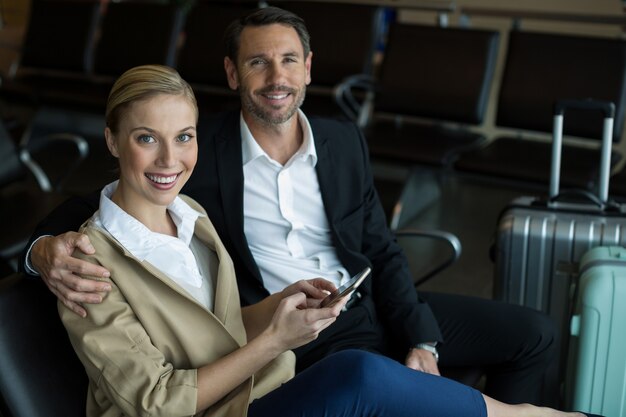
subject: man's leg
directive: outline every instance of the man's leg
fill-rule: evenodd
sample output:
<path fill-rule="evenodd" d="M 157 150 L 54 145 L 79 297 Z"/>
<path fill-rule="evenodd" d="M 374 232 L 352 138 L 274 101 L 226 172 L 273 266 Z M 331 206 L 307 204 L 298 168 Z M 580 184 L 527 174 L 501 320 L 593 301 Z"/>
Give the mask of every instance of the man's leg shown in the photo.
<path fill-rule="evenodd" d="M 487 378 L 485 390 L 486 394 L 503 402 L 512 403 L 529 402 L 535 404 L 545 404 L 547 399 L 556 400 L 558 396 L 558 387 L 555 383 L 545 384 L 546 369 L 557 360 L 557 332 L 553 321 L 545 315 L 530 309 L 501 302 L 448 294 L 420 292 L 420 296 L 428 302 L 439 324 L 446 342 L 440 347 L 440 366 L 445 371 L 445 367 L 455 367 L 478 366 L 485 370 Z"/>

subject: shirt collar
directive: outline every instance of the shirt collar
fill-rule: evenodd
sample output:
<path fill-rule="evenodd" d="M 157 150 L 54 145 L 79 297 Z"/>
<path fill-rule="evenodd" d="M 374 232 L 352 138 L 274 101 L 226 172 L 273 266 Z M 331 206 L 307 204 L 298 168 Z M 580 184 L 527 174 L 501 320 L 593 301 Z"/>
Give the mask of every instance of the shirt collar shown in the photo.
<path fill-rule="evenodd" d="M 270 157 L 259 145 L 254 138 L 241 113 L 240 118 L 240 127 L 242 142 L 242 161 L 244 166 L 250 162 L 258 158 L 263 156 L 272 161 Z M 315 166 L 317 162 L 317 157 L 312 129 L 308 120 L 302 110 L 298 109 L 297 116 L 303 132 L 303 142 L 301 146 L 294 156 L 290 160 L 290 161 L 297 157 L 304 159 L 310 158 L 312 166 Z"/>
<path fill-rule="evenodd" d="M 111 196 L 118 186 L 119 181 L 115 181 L 105 187 L 101 192 L 99 209 L 94 218 L 96 224 L 104 228 L 134 256 L 143 262 L 154 248 L 161 245 L 169 239 L 175 239 L 169 236 L 153 232 L 139 221 L 127 213 L 111 200 Z M 204 214 L 194 210 L 178 196 L 167 208 L 177 228 L 178 238 L 188 247 L 192 239 L 196 220 Z"/>

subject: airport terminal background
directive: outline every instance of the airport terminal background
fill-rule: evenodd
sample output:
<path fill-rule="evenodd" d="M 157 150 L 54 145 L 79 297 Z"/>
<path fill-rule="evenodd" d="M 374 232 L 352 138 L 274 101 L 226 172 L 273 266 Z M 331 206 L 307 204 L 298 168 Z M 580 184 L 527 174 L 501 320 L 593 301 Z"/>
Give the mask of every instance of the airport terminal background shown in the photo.
<path fill-rule="evenodd" d="M 493 264 L 488 253 L 494 236 L 498 214 L 511 199 L 518 195 L 546 193 L 548 183 L 517 181 L 504 181 L 496 175 L 471 175 L 436 165 L 415 163 L 379 157 L 372 155 L 372 162 L 381 196 L 388 210 L 398 196 L 402 183 L 414 167 L 437 173 L 440 196 L 411 219 L 409 226 L 440 229 L 452 232 L 459 237 L 463 246 L 463 254 L 457 263 L 426 284 L 424 288 L 457 292 L 485 297 L 492 297 Z M 537 31 L 599 37 L 623 38 L 623 3 L 617 0 L 531 0 L 522 2 L 495 0 L 403 0 L 373 1 L 345 1 L 345 3 L 377 4 L 393 7 L 397 12 L 396 19 L 422 25 L 473 28 L 499 31 L 500 35 L 494 75 L 488 89 L 489 97 L 485 110 L 484 120 L 479 125 L 470 125 L 468 129 L 481 134 L 489 141 L 505 131 L 521 135 L 530 140 L 548 141 L 549 135 L 528 130 L 517 132 L 497 127 L 495 121 L 497 108 L 498 88 L 505 58 L 508 33 L 516 23 L 525 31 Z M 83 191 L 104 183 L 115 175 L 110 170 L 113 161 L 109 158 L 102 137 L 102 116 L 95 112 L 80 114 L 74 107 L 31 106 L 23 100 L 15 101 L 5 97 L 0 87 L 0 105 L 5 124 L 17 123 L 17 135 L 22 135 L 26 125 L 35 122 L 30 135 L 39 136 L 47 133 L 64 132 L 80 134 L 90 143 L 89 156 L 70 180 L 70 188 Z M 5 83 L 20 71 L 20 53 L 28 23 L 31 2 L 27 0 L 0 0 L 0 75 Z M 410 257 L 416 264 L 415 268 L 420 269 L 419 260 L 427 257 L 413 252 Z M 450 76 L 462 79 L 465 75 L 460 67 Z M 596 142 L 578 141 L 581 146 L 597 146 Z M 420 65 L 420 58 L 407 55 L 407 59 Z M 621 153 L 624 141 L 619 141 L 614 147 Z M 315 84 L 317 62 L 314 56 L 313 79 Z M 312 49 L 316 54 L 316 38 L 313 34 Z M 375 54 L 385 53 L 379 45 Z M 320 8 L 326 3 L 335 4 L 340 3 L 320 1 Z M 621 163 L 613 169 L 619 172 Z M 603 66 L 602 61 L 593 65 Z M 447 120 L 435 120 L 437 124 Z M 4 216 L 3 222 L 11 221 Z"/>
<path fill-rule="evenodd" d="M 458 152 L 434 163 L 398 153 L 404 152 L 392 144 L 392 129 L 415 122 L 436 130 L 443 125 L 444 130 L 483 138 L 479 150 L 502 135 L 534 143 L 550 143 L 550 134 L 546 131 L 500 126 L 497 113 L 509 38 L 514 31 L 571 35 L 592 39 L 623 40 L 626 21 L 623 2 L 616 0 L 527 0 L 522 2 L 511 0 L 347 0 L 342 3 L 351 3 L 387 6 L 393 11 L 385 16 L 407 25 L 481 31 L 492 37 L 475 47 L 482 58 L 481 65 L 489 66 L 489 59 L 493 59 L 492 74 L 487 74 L 487 85 L 481 86 L 485 103 L 480 115 L 459 118 L 427 114 L 407 117 L 408 122 L 395 115 L 387 116 L 389 138 L 371 142 L 373 170 L 377 187 L 386 211 L 390 213 L 406 184 L 414 188 L 405 191 L 403 227 L 444 230 L 456 234 L 462 245 L 462 255 L 457 262 L 426 283 L 420 288 L 489 298 L 493 296 L 494 263 L 490 255 L 500 212 L 513 198 L 523 195 L 539 195 L 547 193 L 549 183 L 536 178 L 518 177 L 473 169 L 460 169 Z M 16 145 L 57 133 L 68 133 L 82 136 L 89 145 L 89 154 L 63 185 L 64 194 L 84 193 L 105 184 L 115 177 L 115 161 L 109 156 L 102 134 L 104 126 L 102 114 L 79 106 L 54 105 L 53 101 L 33 102 L 14 100 L 15 90 L 7 94 L 4 88 L 20 75 L 20 64 L 32 0 L 0 0 L 0 117 Z M 432 265 L 432 259 L 441 259 L 447 255 L 445 247 L 401 237 L 400 242 L 406 249 L 415 275 L 419 276 Z M 330 108 L 332 87 L 316 85 L 316 59 L 320 46 L 312 29 L 313 81 L 305 107 L 307 114 L 317 112 L 306 105 L 325 95 L 328 101 L 322 108 Z M 612 171 L 617 185 L 624 163 L 623 123 L 619 123 L 613 150 L 616 156 Z M 12 221 L 8 214 L 19 209 L 18 203 L 5 200 L 13 184 L 3 184 L 0 190 L 0 221 L 9 225 Z M 442 68 L 452 85 L 471 76 L 463 67 L 452 64 Z M 598 140 L 569 136 L 565 140 L 575 148 L 594 151 L 598 148 Z M 385 60 L 384 38 L 373 50 L 372 69 L 374 75 Z M 423 65 L 424 56 L 406 53 L 406 67 Z M 460 53 L 458 48 L 446 57 L 457 64 Z M 356 96 L 361 103 L 373 98 L 357 90 Z M 328 7 L 340 3 L 320 0 L 316 7 Z M 624 100 L 618 104 L 618 119 L 623 120 Z M 614 65 L 603 61 L 584 64 L 600 67 Z M 61 169 L 52 161 L 42 161 L 42 165 L 55 169 Z M 626 62 L 622 58 L 618 71 L 623 75 Z M 616 188 L 611 193 L 621 198 L 626 194 Z M 336 117 L 358 117 L 337 111 Z M 532 158 L 516 164 L 532 166 Z M 532 94 L 541 95 L 542 86 L 538 86 Z M 15 268 L 15 257 L 11 255 L 9 266 Z M 365 131 L 380 132 L 364 124 Z M 592 179 L 583 184 L 593 190 Z M 264 3 L 281 6 L 282 1 Z M 210 96 L 212 90 L 208 89 L 201 94 Z M 178 45 L 184 45 L 185 39 L 181 38 Z M 378 103 L 373 99 L 374 113 Z M 224 77 L 221 89 L 227 86 Z M 616 91 L 625 86 L 618 83 Z M 207 1 L 195 0 L 196 5 Z M 529 155 L 519 154 L 521 160 Z M 340 45 L 346 50 L 351 45 Z M 345 22 L 347 28 L 354 22 Z M 178 4 L 186 2 L 171 0 Z"/>

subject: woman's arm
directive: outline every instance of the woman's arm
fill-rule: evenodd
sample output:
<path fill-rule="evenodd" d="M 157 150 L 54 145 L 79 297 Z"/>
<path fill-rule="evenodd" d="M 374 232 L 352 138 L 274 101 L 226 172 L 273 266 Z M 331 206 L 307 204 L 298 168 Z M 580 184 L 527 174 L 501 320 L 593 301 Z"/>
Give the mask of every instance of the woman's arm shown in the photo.
<path fill-rule="evenodd" d="M 177 416 L 194 415 L 198 393 L 196 369 L 177 369 L 154 344 L 149 335 L 115 282 L 105 278 L 112 288 L 101 305 L 83 305 L 88 312 L 87 318 L 81 318 L 60 302 L 58 306 L 59 314 L 69 336 L 71 342 L 91 381 L 97 384 L 99 395 L 105 395 L 112 404 L 126 416 Z M 95 258 L 89 257 L 90 262 L 94 262 Z"/>
<path fill-rule="evenodd" d="M 307 308 L 307 296 L 301 292 L 286 297 L 278 302 L 278 306 L 269 323 L 263 331 L 246 345 L 226 356 L 212 363 L 198 369 L 198 399 L 196 412 L 206 409 L 231 391 L 282 353 L 286 351 L 303 345 L 315 339 L 320 332 L 334 322 L 343 307 L 344 303 L 339 303 L 331 308 Z M 266 304 L 269 305 L 277 300 L 276 296 Z"/>
<path fill-rule="evenodd" d="M 301 291 L 279 300 L 277 295 L 263 305 L 269 306 L 277 302 L 277 306 L 265 328 L 248 344 L 223 357 L 196 369 L 177 369 L 155 345 L 130 304 L 113 280 L 105 279 L 113 288 L 101 305 L 85 305 L 89 315 L 82 319 L 60 304 L 59 311 L 73 345 L 91 380 L 96 381 L 99 389 L 126 415 L 180 416 L 193 414 L 214 404 L 282 353 L 312 340 L 339 315 L 342 305 L 331 308 L 307 308 L 307 297 Z M 94 257 L 85 257 L 94 262 Z"/>

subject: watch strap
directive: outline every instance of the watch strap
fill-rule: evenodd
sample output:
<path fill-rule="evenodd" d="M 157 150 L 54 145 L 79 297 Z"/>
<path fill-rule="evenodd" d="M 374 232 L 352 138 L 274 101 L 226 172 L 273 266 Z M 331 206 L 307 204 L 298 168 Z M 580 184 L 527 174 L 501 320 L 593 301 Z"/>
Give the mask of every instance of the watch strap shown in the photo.
<path fill-rule="evenodd" d="M 421 349 L 426 350 L 432 353 L 435 358 L 436 362 L 438 362 L 439 358 L 439 354 L 437 348 L 431 344 L 427 343 L 419 343 L 414 346 L 415 349 Z"/>

